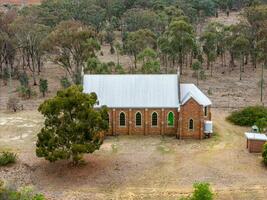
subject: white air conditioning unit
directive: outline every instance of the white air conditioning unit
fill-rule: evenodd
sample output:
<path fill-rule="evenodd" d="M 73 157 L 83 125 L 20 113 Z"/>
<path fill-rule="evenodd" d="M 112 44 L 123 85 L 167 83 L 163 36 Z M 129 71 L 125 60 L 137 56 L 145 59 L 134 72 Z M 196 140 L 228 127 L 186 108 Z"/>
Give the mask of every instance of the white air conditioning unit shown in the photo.
<path fill-rule="evenodd" d="M 211 121 L 205 121 L 204 124 L 204 133 L 207 134 L 212 134 L 213 132 L 213 122 Z"/>

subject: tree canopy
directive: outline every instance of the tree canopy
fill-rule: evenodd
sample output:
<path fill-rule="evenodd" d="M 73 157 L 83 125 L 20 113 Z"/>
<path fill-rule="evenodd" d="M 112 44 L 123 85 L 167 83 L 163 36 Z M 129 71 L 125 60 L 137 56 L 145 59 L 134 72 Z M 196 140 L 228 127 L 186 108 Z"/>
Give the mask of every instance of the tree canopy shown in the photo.
<path fill-rule="evenodd" d="M 83 88 L 79 86 L 72 86 L 64 90 L 59 91 L 55 97 L 47 100 L 42 104 L 40 106 L 38 110 L 44 115 L 45 119 L 44 126 L 38 134 L 38 139 L 36 145 L 36 155 L 39 157 L 43 157 L 51 162 L 63 159 L 71 159 L 76 164 L 82 159 L 82 155 L 86 153 L 92 153 L 100 148 L 104 138 L 103 132 L 108 129 L 108 115 L 107 110 L 105 107 L 98 109 L 93 108 L 97 105 L 97 98 L 96 94 L 86 94 L 82 92 Z"/>

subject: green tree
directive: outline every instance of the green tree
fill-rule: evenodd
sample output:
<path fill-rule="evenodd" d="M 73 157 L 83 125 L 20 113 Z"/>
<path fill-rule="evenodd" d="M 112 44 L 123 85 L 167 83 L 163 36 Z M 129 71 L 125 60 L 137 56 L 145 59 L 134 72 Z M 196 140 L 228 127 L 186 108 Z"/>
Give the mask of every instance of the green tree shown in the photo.
<path fill-rule="evenodd" d="M 56 54 L 53 57 L 53 61 L 57 64 L 64 68 L 70 77 L 73 83 L 77 84 L 81 84 L 81 74 L 82 70 L 85 66 L 85 63 L 89 57 L 96 57 L 96 51 L 100 51 L 100 46 L 95 38 L 95 32 L 89 27 L 84 25 L 79 22 L 71 21 L 64 21 L 59 24 L 52 33 L 50 33 L 46 42 L 46 47 L 47 51 Z"/>
<path fill-rule="evenodd" d="M 242 80 L 242 73 L 244 70 L 244 60 L 246 55 L 248 54 L 250 45 L 249 41 L 246 37 L 241 35 L 242 36 L 239 36 L 233 41 L 232 45 L 232 49 L 237 58 L 239 58 L 240 62 L 240 80 Z"/>
<path fill-rule="evenodd" d="M 22 60 L 27 63 L 26 65 L 32 74 L 34 85 L 37 85 L 37 80 L 36 76 L 41 72 L 42 62 L 43 57 L 45 52 L 43 46 L 43 42 L 45 38 L 49 32 L 49 28 L 48 27 L 41 24 L 35 23 L 34 19 L 34 16 L 29 16 L 25 17 L 23 16 L 19 16 L 12 24 L 12 29 L 14 30 L 18 48 L 19 48 L 22 56 Z"/>
<path fill-rule="evenodd" d="M 175 62 L 175 58 L 178 58 L 179 67 L 180 71 L 181 75 L 183 71 L 183 65 L 185 60 L 185 56 L 191 53 L 196 44 L 196 40 L 194 32 L 193 26 L 187 22 L 183 20 L 179 20 L 177 21 L 173 21 L 169 26 L 166 32 L 167 38 L 168 38 L 171 49 L 171 54 L 173 57 L 173 63 Z"/>
<path fill-rule="evenodd" d="M 195 71 L 197 79 L 197 87 L 199 85 L 199 81 L 200 71 L 202 69 L 202 65 L 201 62 L 197 61 L 195 61 L 192 65 L 192 69 Z"/>
<path fill-rule="evenodd" d="M 39 157 L 43 157 L 51 162 L 63 159 L 72 159 L 73 163 L 78 164 L 81 160 L 84 153 L 93 153 L 94 151 L 99 149 L 103 141 L 103 132 L 108 130 L 108 114 L 106 108 L 96 109 L 94 107 L 97 103 L 97 97 L 95 93 L 89 94 L 82 93 L 83 88 L 79 86 L 72 86 L 64 90 L 59 91 L 55 97 L 46 101 L 42 104 L 40 106 L 38 110 L 44 115 L 45 119 L 44 126 L 38 134 L 38 139 L 36 145 L 36 155 Z"/>
<path fill-rule="evenodd" d="M 121 42 L 116 41 L 114 45 L 116 51 L 117 61 L 117 65 L 120 65 L 120 56 L 123 52 L 123 49 L 121 44 L 119 43 Z"/>
<path fill-rule="evenodd" d="M 210 68 L 211 72 L 211 77 L 213 74 L 213 63 L 216 59 L 217 55 L 217 37 L 216 33 L 212 32 L 208 30 L 204 32 L 201 38 L 201 40 L 203 44 L 203 52 L 205 53 L 207 62 L 207 67 L 208 71 Z"/>
<path fill-rule="evenodd" d="M 159 73 L 160 71 L 160 64 L 158 60 L 157 59 L 157 54 L 154 50 L 150 48 L 147 48 L 140 52 L 137 57 L 138 59 L 138 60 L 142 62 L 142 66 L 141 71 L 145 74 L 152 74 Z"/>
<path fill-rule="evenodd" d="M 161 21 L 161 19 L 154 11 L 137 8 L 134 8 L 126 11 L 122 17 L 122 32 L 134 32 L 139 30 L 140 29 L 147 29 L 155 33 L 158 33 L 162 31 L 163 28 L 164 30 L 165 25 Z"/>
<path fill-rule="evenodd" d="M 40 79 L 39 84 L 39 90 L 42 94 L 44 98 L 46 93 L 47 93 L 48 89 L 48 81 L 44 79 Z"/>
<path fill-rule="evenodd" d="M 129 33 L 125 42 L 124 46 L 125 52 L 129 55 L 134 57 L 134 64 L 135 70 L 137 67 L 137 55 L 146 48 L 149 47 L 153 49 L 155 49 L 156 45 L 156 37 L 154 33 L 147 29 L 140 29 L 142 30 L 137 30 L 139 31 Z"/>
<path fill-rule="evenodd" d="M 262 63 L 261 70 L 260 87 L 260 100 L 263 104 L 264 90 L 264 81 L 265 83 L 264 74 L 264 70 L 267 66 L 267 38 L 265 38 L 261 39 L 258 43 L 259 57 L 258 55 L 259 59 L 259 61 L 263 62 Z"/>

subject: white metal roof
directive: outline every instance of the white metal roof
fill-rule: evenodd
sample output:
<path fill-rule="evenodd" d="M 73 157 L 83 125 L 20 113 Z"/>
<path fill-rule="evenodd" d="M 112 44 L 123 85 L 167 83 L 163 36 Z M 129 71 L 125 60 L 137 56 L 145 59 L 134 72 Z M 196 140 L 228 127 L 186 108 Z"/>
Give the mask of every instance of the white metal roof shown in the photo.
<path fill-rule="evenodd" d="M 254 133 L 250 133 L 246 132 L 245 134 L 246 138 L 250 140 L 254 140 L 267 141 L 267 136 L 264 134 Z"/>
<path fill-rule="evenodd" d="M 99 102 L 99 106 L 105 105 L 111 108 L 179 108 L 178 87 L 178 75 L 84 75 L 84 92 L 87 93 L 95 92 L 97 94 Z M 206 105 L 211 105 L 211 101 L 193 84 L 181 84 L 181 95 L 182 103 L 184 103 L 192 97 L 201 105 L 208 106 Z"/>
<path fill-rule="evenodd" d="M 198 88 L 193 84 L 181 84 L 181 102 L 182 106 L 184 104 L 191 98 L 195 99 L 200 105 L 207 106 L 212 104 L 212 103 L 208 97 Z"/>
<path fill-rule="evenodd" d="M 97 94 L 100 105 L 98 106 L 106 105 L 113 108 L 174 108 L 179 107 L 178 92 L 178 84 L 177 75 L 84 75 L 84 92 L 87 93 L 95 92 Z"/>

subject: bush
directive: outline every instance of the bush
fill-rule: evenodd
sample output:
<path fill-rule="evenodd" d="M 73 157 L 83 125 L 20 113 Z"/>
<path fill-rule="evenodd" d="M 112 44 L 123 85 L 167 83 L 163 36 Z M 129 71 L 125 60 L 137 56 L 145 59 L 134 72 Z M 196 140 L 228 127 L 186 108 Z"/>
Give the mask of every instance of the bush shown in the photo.
<path fill-rule="evenodd" d="M 31 89 L 30 87 L 20 86 L 17 90 L 22 98 L 26 99 L 30 99 L 31 97 L 36 96 L 36 92 Z"/>
<path fill-rule="evenodd" d="M 67 77 L 62 77 L 60 80 L 60 81 L 62 88 L 66 89 L 67 88 L 71 86 L 71 84 Z"/>
<path fill-rule="evenodd" d="M 242 110 L 233 112 L 227 119 L 228 120 L 233 123 L 237 125 L 244 126 L 252 126 L 258 121 L 261 119 L 266 117 L 267 115 L 267 108 L 266 108 L 262 106 L 250 106 L 252 107 L 248 107 Z"/>
<path fill-rule="evenodd" d="M 267 166 L 267 142 L 266 142 L 263 147 L 263 150 L 262 155 L 264 164 Z"/>
<path fill-rule="evenodd" d="M 22 188 L 19 190 L 16 188 L 8 187 L 4 185 L 3 181 L 0 181 L 0 199 L 13 200 L 45 200 L 45 197 L 41 194 L 35 193 L 31 187 L 26 187 Z"/>
<path fill-rule="evenodd" d="M 210 185 L 207 183 L 195 183 L 194 186 L 194 191 L 193 195 L 191 199 L 194 200 L 212 200 L 213 198 L 213 194 L 210 189 Z"/>
<path fill-rule="evenodd" d="M 4 153 L 0 153 L 0 166 L 5 166 L 12 163 L 15 163 L 17 159 L 17 155 L 15 153 L 9 152 L 2 152 Z"/>
<path fill-rule="evenodd" d="M 13 96 L 14 97 L 10 97 L 8 98 L 7 107 L 8 110 L 11 110 L 15 112 L 19 109 L 19 99 L 18 98 Z"/>
<path fill-rule="evenodd" d="M 213 200 L 213 197 L 214 195 L 210 189 L 210 184 L 206 183 L 195 183 L 193 187 L 194 187 L 194 191 L 192 196 L 184 197 L 180 198 L 180 200 Z"/>
<path fill-rule="evenodd" d="M 39 90 L 42 94 L 44 98 L 46 93 L 47 93 L 48 89 L 48 81 L 44 79 L 40 79 L 39 84 Z"/>

